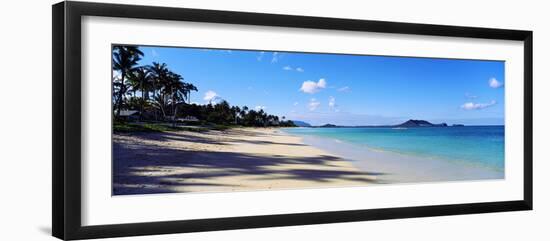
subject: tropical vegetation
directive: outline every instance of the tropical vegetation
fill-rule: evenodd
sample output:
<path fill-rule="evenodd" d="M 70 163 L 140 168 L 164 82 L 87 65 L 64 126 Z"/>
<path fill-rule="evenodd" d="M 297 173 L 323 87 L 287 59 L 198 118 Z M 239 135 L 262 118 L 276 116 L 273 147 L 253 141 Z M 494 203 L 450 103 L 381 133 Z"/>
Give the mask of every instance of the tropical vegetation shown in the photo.
<path fill-rule="evenodd" d="M 145 53 L 135 46 L 117 45 L 112 48 L 113 78 L 113 93 L 112 97 L 114 117 L 116 124 L 122 130 L 157 130 L 149 123 L 171 123 L 173 128 L 179 123 L 207 126 L 249 126 L 258 127 L 279 126 L 290 127 L 295 126 L 293 122 L 285 118 L 269 114 L 262 109 L 257 110 L 251 109 L 246 106 L 231 106 L 228 101 L 219 98 L 206 104 L 191 103 L 191 92 L 198 92 L 198 87 L 189 82 L 184 81 L 183 76 L 170 70 L 166 63 L 160 63 L 154 62 L 149 65 L 139 65 Z M 137 128 L 137 124 L 127 125 L 128 116 L 121 116 L 122 111 L 137 111 L 138 115 L 136 122 L 146 123 Z M 192 117 L 192 122 L 188 119 Z"/>

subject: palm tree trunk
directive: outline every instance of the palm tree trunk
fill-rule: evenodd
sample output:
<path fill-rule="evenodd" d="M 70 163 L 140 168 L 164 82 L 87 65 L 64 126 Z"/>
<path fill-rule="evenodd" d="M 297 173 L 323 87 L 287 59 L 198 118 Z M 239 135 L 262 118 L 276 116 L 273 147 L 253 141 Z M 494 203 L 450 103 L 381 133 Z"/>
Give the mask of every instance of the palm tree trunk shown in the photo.
<path fill-rule="evenodd" d="M 154 80 L 153 83 L 153 105 L 156 97 L 156 85 Z M 158 110 L 154 109 L 154 113 L 155 121 L 157 121 L 158 120 L 157 115 L 157 111 Z"/>
<path fill-rule="evenodd" d="M 125 71 L 121 71 L 121 85 L 119 91 L 118 97 L 118 101 L 116 114 L 117 120 L 120 116 L 120 112 L 122 107 L 122 102 L 123 102 L 122 98 L 123 98 L 124 87 L 124 83 Z"/>
<path fill-rule="evenodd" d="M 166 118 L 166 113 L 165 109 L 166 105 L 166 96 L 165 96 L 159 92 L 161 91 L 159 91 L 158 100 L 159 107 L 162 114 L 163 120 L 163 122 Z"/>
<path fill-rule="evenodd" d="M 144 105 L 144 100 L 145 102 L 144 95 L 143 81 L 140 81 L 141 96 L 140 107 L 140 113 L 139 120 L 142 121 L 142 116 Z"/>
<path fill-rule="evenodd" d="M 172 106 L 172 123 L 175 128 L 175 120 L 176 116 L 175 109 L 175 97 L 173 89 L 173 86 L 171 89 L 172 104 L 171 102 Z"/>

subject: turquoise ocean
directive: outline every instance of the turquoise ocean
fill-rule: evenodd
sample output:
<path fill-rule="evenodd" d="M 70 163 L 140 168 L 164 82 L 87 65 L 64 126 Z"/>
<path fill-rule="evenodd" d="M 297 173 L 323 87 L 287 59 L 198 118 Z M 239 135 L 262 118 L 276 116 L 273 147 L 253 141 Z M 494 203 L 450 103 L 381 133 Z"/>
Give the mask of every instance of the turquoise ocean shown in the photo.
<path fill-rule="evenodd" d="M 359 127 L 321 128 L 286 128 L 283 132 L 303 137 L 311 144 L 326 143 L 321 146 L 343 153 L 354 152 L 356 156 L 361 156 L 361 150 L 368 151 L 380 151 L 388 153 L 400 154 L 399 156 L 411 156 L 417 158 L 412 160 L 427 159 L 450 163 L 454 166 L 461 166 L 478 167 L 500 173 L 504 173 L 504 131 L 504 126 L 464 126 L 462 127 L 430 127 L 408 128 Z M 414 165 L 414 163 L 407 163 L 407 165 Z"/>

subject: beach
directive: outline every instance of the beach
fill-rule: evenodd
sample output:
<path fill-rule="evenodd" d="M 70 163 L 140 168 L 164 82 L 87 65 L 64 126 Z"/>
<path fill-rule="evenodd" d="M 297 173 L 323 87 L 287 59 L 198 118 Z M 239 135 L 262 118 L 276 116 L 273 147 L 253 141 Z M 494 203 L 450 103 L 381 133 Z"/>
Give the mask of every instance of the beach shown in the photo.
<path fill-rule="evenodd" d="M 112 48 L 112 164 L 112 194 L 188 193 L 227 192 L 404 184 L 414 184 L 465 181 L 504 180 L 506 172 L 506 130 L 504 118 L 504 65 L 503 61 L 426 58 L 318 53 L 284 52 L 285 59 L 279 62 L 283 52 L 262 50 L 211 49 L 114 44 Z M 317 79 L 310 76 L 328 76 L 334 77 Z M 261 62 L 264 54 L 272 60 Z M 251 70 L 236 73 L 235 68 Z M 441 78 L 449 79 L 441 85 Z"/>
<path fill-rule="evenodd" d="M 125 133 L 113 133 L 113 195 L 161 193 L 218 192 L 246 191 L 357 186 L 362 186 L 379 183 L 382 173 L 371 170 L 360 169 L 351 162 L 314 146 L 304 144 L 302 137 L 287 134 L 277 128 L 234 128 L 224 131 L 193 132 L 189 131 Z"/>

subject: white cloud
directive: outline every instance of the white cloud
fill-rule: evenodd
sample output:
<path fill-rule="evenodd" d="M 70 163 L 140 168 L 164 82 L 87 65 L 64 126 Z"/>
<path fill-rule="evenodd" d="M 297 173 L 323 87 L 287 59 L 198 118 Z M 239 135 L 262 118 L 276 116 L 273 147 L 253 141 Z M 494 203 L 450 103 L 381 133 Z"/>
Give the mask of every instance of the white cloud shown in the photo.
<path fill-rule="evenodd" d="M 489 81 L 489 86 L 492 88 L 499 88 L 503 86 L 503 83 L 498 81 L 496 78 L 491 78 Z"/>
<path fill-rule="evenodd" d="M 219 97 L 216 92 L 215 92 L 211 90 L 210 90 L 206 92 L 203 99 L 207 102 L 211 102 L 217 98 Z"/>
<path fill-rule="evenodd" d="M 328 104 L 331 109 L 335 107 L 336 105 L 335 99 L 332 95 L 331 97 L 330 95 Z"/>
<path fill-rule="evenodd" d="M 340 88 L 337 90 L 340 92 L 348 92 L 352 90 L 347 86 L 345 86 Z"/>
<path fill-rule="evenodd" d="M 283 70 L 287 71 L 291 71 L 304 72 L 304 69 L 299 67 L 294 68 L 291 66 L 287 66 L 289 65 L 285 66 L 284 65 Z"/>
<path fill-rule="evenodd" d="M 264 110 L 268 107 L 259 105 L 255 107 L 256 112 L 257 111 Z"/>
<path fill-rule="evenodd" d="M 321 78 L 318 82 L 311 81 L 307 81 L 303 82 L 302 86 L 299 90 L 305 93 L 313 94 L 321 90 L 322 89 L 326 88 L 326 83 L 325 79 Z"/>
<path fill-rule="evenodd" d="M 300 103 L 298 102 L 294 102 L 293 105 L 296 106 Z"/>
<path fill-rule="evenodd" d="M 279 59 L 280 56 L 279 56 L 278 52 L 273 52 L 272 57 L 271 63 L 277 63 Z"/>
<path fill-rule="evenodd" d="M 318 81 L 317 86 L 320 88 L 324 88 L 326 87 L 326 83 L 325 79 L 322 78 Z"/>
<path fill-rule="evenodd" d="M 310 111 L 314 111 L 315 110 L 319 107 L 321 103 L 314 98 L 312 98 L 308 104 L 308 107 Z"/>
<path fill-rule="evenodd" d="M 487 108 L 496 104 L 496 101 L 494 100 L 490 101 L 492 102 L 486 103 L 480 103 L 468 102 L 461 105 L 461 108 L 465 110 L 478 110 Z"/>

